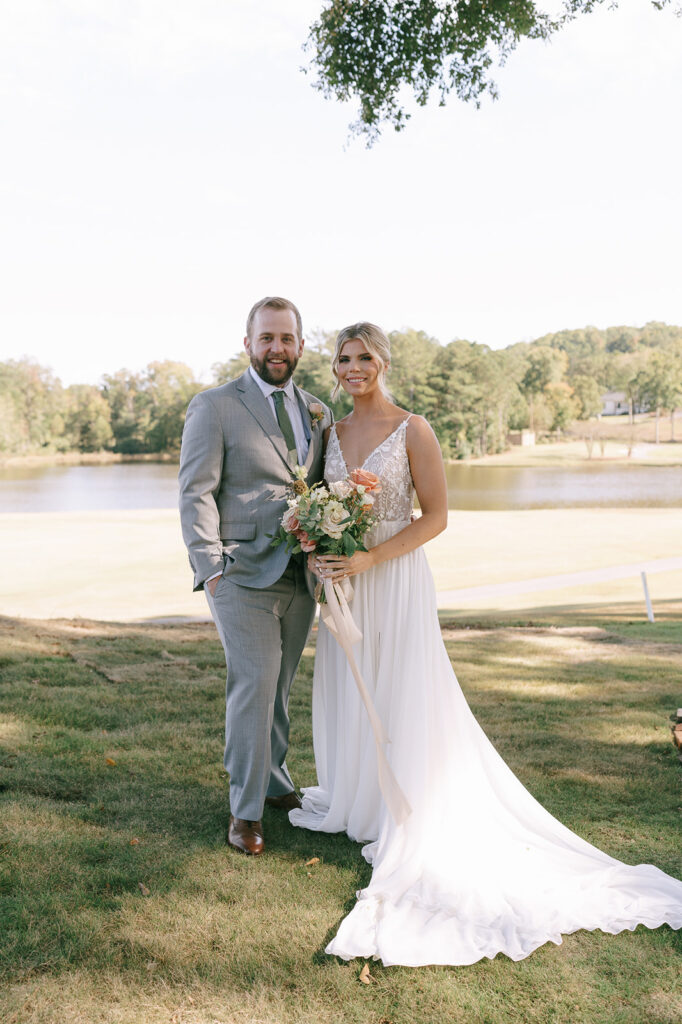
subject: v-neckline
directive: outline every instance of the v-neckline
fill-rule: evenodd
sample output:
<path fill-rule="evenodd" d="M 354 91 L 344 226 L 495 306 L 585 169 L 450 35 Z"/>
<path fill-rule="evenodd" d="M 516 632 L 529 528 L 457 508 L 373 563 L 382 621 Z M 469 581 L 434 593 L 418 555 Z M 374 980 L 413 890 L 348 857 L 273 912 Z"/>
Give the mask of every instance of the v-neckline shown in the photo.
<path fill-rule="evenodd" d="M 396 434 L 399 429 L 411 418 L 411 413 L 397 424 L 395 429 L 370 451 L 360 466 L 355 468 L 364 469 L 366 464 L 374 453 Z M 351 472 L 348 466 L 339 437 L 336 423 L 333 424 L 334 433 L 339 451 L 347 474 Z"/>

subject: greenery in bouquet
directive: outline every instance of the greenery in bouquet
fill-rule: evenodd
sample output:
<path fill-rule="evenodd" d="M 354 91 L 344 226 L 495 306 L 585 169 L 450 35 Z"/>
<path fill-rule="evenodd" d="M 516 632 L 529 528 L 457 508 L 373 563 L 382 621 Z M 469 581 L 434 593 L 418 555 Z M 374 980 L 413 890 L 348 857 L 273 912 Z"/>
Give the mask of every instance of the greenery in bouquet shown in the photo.
<path fill-rule="evenodd" d="M 327 484 L 319 483 L 309 487 L 305 481 L 307 470 L 297 465 L 293 486 L 294 496 L 290 498 L 279 529 L 272 542 L 273 547 L 285 542 L 291 553 L 314 552 L 351 556 L 358 550 L 366 551 L 362 539 L 376 521 L 373 515 L 374 495 L 381 490 L 378 477 L 361 469 L 353 470 L 345 479 Z"/>

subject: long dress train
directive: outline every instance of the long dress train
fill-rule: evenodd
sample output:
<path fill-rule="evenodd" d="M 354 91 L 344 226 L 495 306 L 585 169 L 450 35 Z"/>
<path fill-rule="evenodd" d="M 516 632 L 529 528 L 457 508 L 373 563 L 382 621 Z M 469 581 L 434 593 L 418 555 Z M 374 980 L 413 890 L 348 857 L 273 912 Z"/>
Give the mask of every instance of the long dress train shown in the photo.
<path fill-rule="evenodd" d="M 325 951 L 343 958 L 375 957 L 387 965 L 470 964 L 501 952 L 518 961 L 543 944 L 582 928 L 615 933 L 641 925 L 682 927 L 682 883 L 651 865 L 628 866 L 603 853 L 561 824 L 532 797 L 494 749 L 473 716 L 456 679 L 440 635 L 434 584 L 422 549 L 417 549 L 353 578 L 352 613 L 364 636 L 355 648 L 356 659 L 389 738 L 388 758 L 413 811 L 405 823 L 397 827 L 386 810 L 379 788 L 373 736 L 343 651 L 321 622 L 319 631 L 313 683 L 313 733 L 318 785 L 304 790 L 302 809 L 289 812 L 292 825 L 329 832 L 346 831 L 350 838 L 367 842 L 361 851 L 373 867 L 372 878 Z M 376 545 L 404 528 L 410 521 L 414 493 L 405 443 L 406 420 L 367 458 L 364 467 L 380 477 L 383 488 L 374 505 L 379 521 L 368 537 L 368 546 Z M 345 479 L 348 469 L 334 428 L 327 449 L 326 480 Z"/>

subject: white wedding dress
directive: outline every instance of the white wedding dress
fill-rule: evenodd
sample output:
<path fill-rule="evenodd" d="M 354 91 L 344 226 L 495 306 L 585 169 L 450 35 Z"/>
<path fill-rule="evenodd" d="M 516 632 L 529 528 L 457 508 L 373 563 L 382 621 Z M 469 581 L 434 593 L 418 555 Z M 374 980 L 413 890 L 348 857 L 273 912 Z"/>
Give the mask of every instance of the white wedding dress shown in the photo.
<path fill-rule="evenodd" d="M 344 653 L 324 625 L 320 623 L 313 683 L 313 736 L 319 785 L 304 790 L 302 809 L 289 812 L 292 825 L 329 832 L 346 831 L 350 838 L 367 842 L 362 853 L 373 866 L 372 878 L 326 951 L 346 959 L 375 957 L 386 965 L 469 964 L 501 952 L 518 961 L 543 944 L 582 928 L 615 933 L 641 925 L 682 927 L 682 884 L 652 865 L 627 866 L 598 850 L 557 821 L 533 798 L 498 755 L 473 716 L 456 679 L 440 635 L 434 584 L 421 547 L 353 578 L 352 613 L 364 637 L 355 647 L 356 659 L 389 738 L 386 754 L 413 813 L 398 827 L 386 810 L 378 784 L 374 738 Z M 368 546 L 377 545 L 411 522 L 413 487 L 405 444 L 406 420 L 368 456 L 364 468 L 380 476 L 382 488 L 374 507 L 379 520 L 368 536 Z M 349 474 L 333 427 L 326 456 L 326 480 L 341 480 Z"/>

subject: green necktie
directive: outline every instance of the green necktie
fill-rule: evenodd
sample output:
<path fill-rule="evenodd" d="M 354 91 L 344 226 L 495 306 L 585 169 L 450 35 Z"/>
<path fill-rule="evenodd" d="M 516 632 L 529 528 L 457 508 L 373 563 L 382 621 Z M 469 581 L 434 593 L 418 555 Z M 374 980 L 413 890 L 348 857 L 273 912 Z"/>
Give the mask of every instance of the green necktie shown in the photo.
<path fill-rule="evenodd" d="M 272 393 L 275 405 L 277 420 L 288 449 L 288 460 L 291 466 L 297 466 L 298 460 L 297 447 L 291 421 L 284 403 L 284 394 L 283 390 L 276 390 Z"/>

